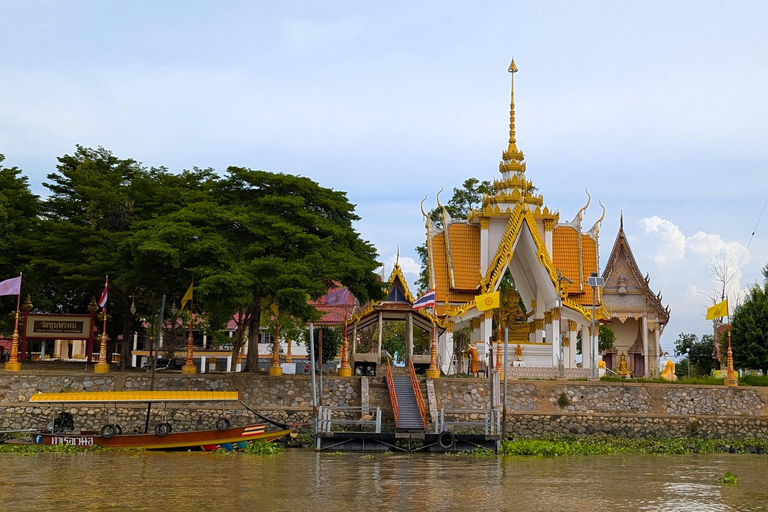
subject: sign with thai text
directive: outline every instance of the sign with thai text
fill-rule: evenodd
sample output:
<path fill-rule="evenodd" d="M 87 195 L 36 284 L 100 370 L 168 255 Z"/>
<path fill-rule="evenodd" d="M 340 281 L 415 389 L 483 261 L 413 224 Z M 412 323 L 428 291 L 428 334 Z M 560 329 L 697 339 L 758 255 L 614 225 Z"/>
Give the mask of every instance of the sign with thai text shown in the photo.
<path fill-rule="evenodd" d="M 87 436 L 51 436 L 51 445 L 61 445 L 84 446 L 93 446 L 93 437 Z"/>
<path fill-rule="evenodd" d="M 30 314 L 27 323 L 26 338 L 64 339 L 88 339 L 91 328 L 91 320 L 89 315 L 44 315 Z"/>

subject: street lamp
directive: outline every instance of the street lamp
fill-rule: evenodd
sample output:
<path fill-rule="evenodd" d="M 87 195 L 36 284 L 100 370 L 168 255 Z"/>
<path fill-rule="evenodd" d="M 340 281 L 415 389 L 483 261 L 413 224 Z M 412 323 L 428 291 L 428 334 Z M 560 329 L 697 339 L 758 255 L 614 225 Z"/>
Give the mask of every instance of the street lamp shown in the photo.
<path fill-rule="evenodd" d="M 560 332 L 559 341 L 559 355 L 558 374 L 560 378 L 564 378 L 564 349 L 562 339 L 562 332 Z M 561 306 L 562 296 L 562 289 L 561 282 L 564 281 L 569 285 L 573 283 L 573 281 L 562 275 L 559 268 L 557 272 L 558 279 L 557 280 L 558 306 Z M 562 313 L 558 319 L 558 330 L 560 330 L 560 320 L 562 317 Z"/>
<path fill-rule="evenodd" d="M 687 364 L 688 370 L 688 378 L 690 381 L 690 369 L 691 365 L 690 354 L 690 347 L 686 349 Z"/>
<path fill-rule="evenodd" d="M 604 286 L 604 281 L 603 277 L 599 276 L 597 272 L 593 272 L 588 279 L 588 285 L 593 288 L 592 311 L 592 327 L 591 358 L 591 369 L 592 377 L 596 378 L 598 374 L 596 364 L 597 340 L 598 339 L 595 328 L 596 306 L 596 300 L 597 288 Z"/>

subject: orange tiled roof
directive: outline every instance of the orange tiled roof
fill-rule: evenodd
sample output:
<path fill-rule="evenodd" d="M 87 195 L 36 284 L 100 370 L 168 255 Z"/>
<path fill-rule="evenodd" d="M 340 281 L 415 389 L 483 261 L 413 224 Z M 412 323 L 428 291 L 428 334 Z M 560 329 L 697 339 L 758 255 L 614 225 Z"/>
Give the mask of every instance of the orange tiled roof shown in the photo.
<path fill-rule="evenodd" d="M 596 248 L 596 244 L 594 239 L 588 235 L 581 235 L 582 275 L 582 290 L 585 292 L 579 296 L 573 298 L 581 305 L 592 305 L 592 293 L 591 288 L 588 283 L 588 279 L 592 272 L 598 272 L 598 265 Z"/>
<path fill-rule="evenodd" d="M 580 234 L 573 228 L 569 226 L 556 226 L 553 231 L 553 263 L 556 268 L 560 270 L 563 276 L 571 280 L 573 284 L 569 286 L 570 295 L 581 292 L 580 284 L 581 280 L 580 272 L 581 268 L 579 242 Z"/>
<path fill-rule="evenodd" d="M 450 224 L 449 231 L 452 264 L 454 275 L 455 290 L 474 291 L 479 287 L 480 271 L 480 257 L 479 253 L 480 243 L 480 231 L 479 226 L 460 223 Z"/>
<path fill-rule="evenodd" d="M 436 296 L 436 303 L 443 304 L 446 299 L 450 302 L 458 302 L 463 303 L 473 300 L 475 295 L 474 291 L 478 285 L 476 285 L 469 292 L 450 289 L 450 284 L 447 261 L 447 253 L 444 233 L 439 233 L 432 238 L 431 249 L 432 249 L 431 258 L 435 280 Z M 459 246 L 460 256 L 454 256 L 454 259 L 459 258 L 467 258 L 464 241 L 460 241 Z M 468 270 L 471 271 L 470 266 L 462 266 L 460 273 L 464 276 Z M 477 260 L 478 268 L 476 274 L 479 281 L 479 254 Z M 477 246 L 479 251 L 479 232 L 478 234 Z M 453 235 L 450 241 L 454 242 Z M 455 249 L 452 244 L 452 250 L 457 250 Z M 455 277 L 457 275 L 455 267 Z"/>

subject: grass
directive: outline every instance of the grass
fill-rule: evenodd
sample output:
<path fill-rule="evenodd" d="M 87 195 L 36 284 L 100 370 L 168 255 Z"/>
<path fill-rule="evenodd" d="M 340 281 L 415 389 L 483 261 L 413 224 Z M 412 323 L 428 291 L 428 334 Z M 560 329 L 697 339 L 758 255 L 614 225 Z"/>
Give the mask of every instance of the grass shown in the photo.
<path fill-rule="evenodd" d="M 600 379 L 601 382 L 622 382 L 645 383 L 655 383 L 681 385 L 699 385 L 720 386 L 724 385 L 724 380 L 708 376 L 700 376 L 688 378 L 683 376 L 676 382 L 672 382 L 661 379 L 646 379 L 642 378 L 632 379 L 626 379 L 610 376 L 605 376 Z M 768 386 L 768 376 L 760 376 L 748 375 L 739 379 L 739 385 L 746 386 Z"/>
<path fill-rule="evenodd" d="M 500 454 L 547 457 L 584 455 L 626 454 L 659 455 L 707 454 L 724 453 L 768 453 L 768 440 L 738 440 L 687 438 L 664 439 L 656 438 L 631 439 L 609 436 L 578 437 L 556 436 L 539 439 L 519 439 L 501 442 Z"/>
<path fill-rule="evenodd" d="M 722 477 L 720 477 L 720 483 L 724 484 L 725 485 L 734 485 L 738 483 L 739 479 L 738 477 L 729 471 L 725 471 Z"/>

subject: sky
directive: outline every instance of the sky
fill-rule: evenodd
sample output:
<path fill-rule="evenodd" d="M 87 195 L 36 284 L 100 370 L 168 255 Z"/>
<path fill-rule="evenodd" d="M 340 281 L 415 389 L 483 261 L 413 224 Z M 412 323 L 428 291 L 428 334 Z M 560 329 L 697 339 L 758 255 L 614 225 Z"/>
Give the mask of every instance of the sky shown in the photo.
<path fill-rule="evenodd" d="M 418 202 L 427 194 L 430 209 L 441 186 L 449 192 L 470 177 L 493 180 L 507 140 L 511 57 L 520 69 L 515 78 L 518 147 L 526 153 L 527 175 L 564 221 L 571 220 L 586 202 L 585 187 L 594 198 L 583 223 L 586 230 L 600 217 L 599 199 L 608 210 L 600 232 L 601 267 L 605 264 L 618 231 L 620 214 L 638 265 L 672 312 L 661 342 L 670 353 L 679 332 L 710 333 L 704 313 L 714 283 L 708 273 L 710 259 L 725 255 L 738 270 L 730 292 L 732 302 L 761 277 L 760 269 L 768 263 L 768 215 L 759 218 L 768 198 L 768 103 L 764 97 L 768 86 L 768 3 L 756 1 L 596 2 L 427 1 L 387 2 L 12 1 L 0 0 L 0 15 L 5 22 L 0 37 L 0 152 L 6 155 L 5 165 L 23 169 L 36 193 L 45 195 L 46 174 L 55 171 L 56 157 L 73 153 L 76 144 L 107 148 L 117 155 L 176 172 L 198 166 L 222 171 L 230 165 L 304 175 L 327 187 L 346 191 L 361 218 L 355 228 L 376 246 L 389 274 L 399 248 L 401 265 L 411 283 L 417 276 L 415 247 L 426 239 Z"/>

